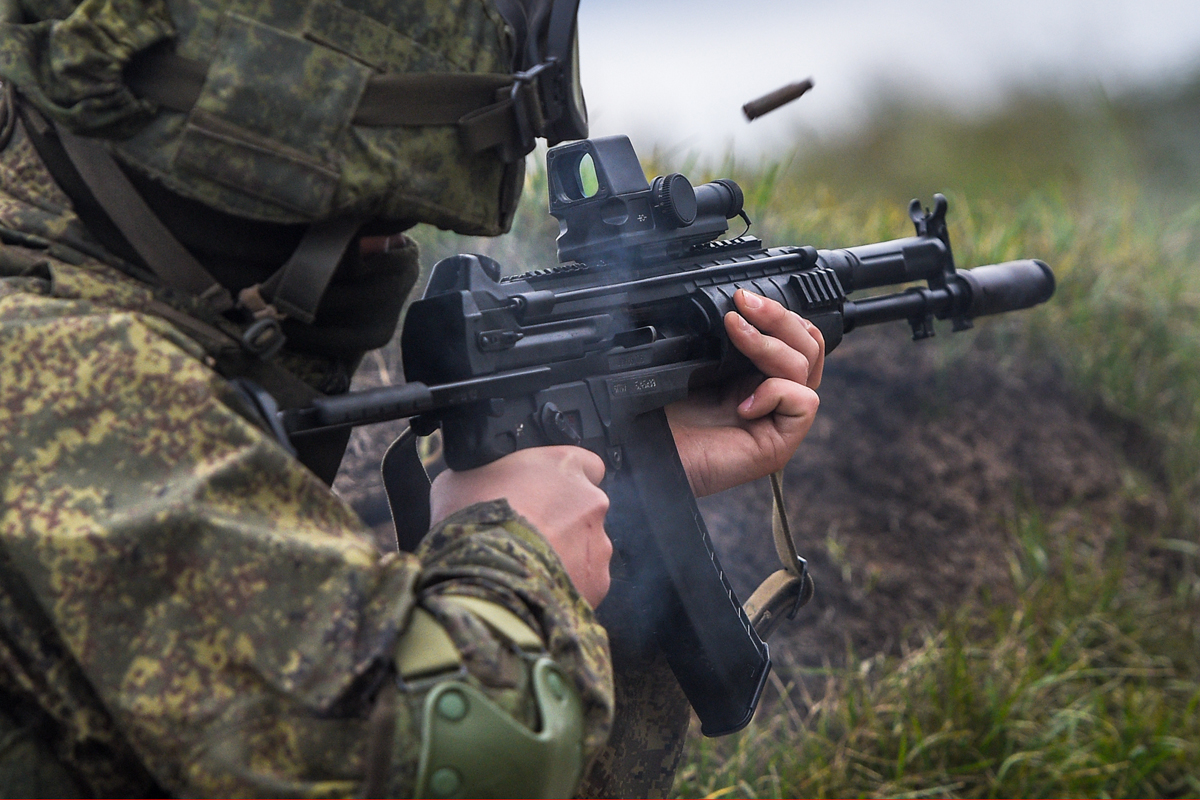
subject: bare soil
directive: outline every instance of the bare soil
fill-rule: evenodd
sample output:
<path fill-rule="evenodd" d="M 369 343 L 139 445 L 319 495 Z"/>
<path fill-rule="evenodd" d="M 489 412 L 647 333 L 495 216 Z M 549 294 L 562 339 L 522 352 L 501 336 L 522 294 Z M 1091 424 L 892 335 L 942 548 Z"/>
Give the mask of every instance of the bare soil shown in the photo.
<path fill-rule="evenodd" d="M 1090 407 L 1071 391 L 1062 375 L 1046 362 L 1033 362 L 1009 351 L 986 332 L 958 334 L 972 339 L 950 345 L 944 337 L 913 344 L 902 327 L 857 331 L 829 357 L 816 424 L 785 472 L 785 489 L 796 543 L 816 580 L 815 599 L 772 639 L 773 650 L 804 666 L 843 662 L 848 654 L 862 659 L 879 653 L 895 654 L 930 631 L 945 612 L 973 603 L 978 609 L 1013 596 L 1011 564 L 1018 549 L 1013 526 L 1019 518 L 1037 517 L 1053 535 L 1084 535 L 1100 546 L 1115 533 L 1111 524 L 1119 519 L 1144 530 L 1165 522 L 1168 505 L 1152 474 L 1159 459 L 1156 446 L 1139 428 Z M 777 565 L 768 527 L 772 493 L 766 480 L 700 502 L 733 584 L 743 598 Z M 1148 490 L 1122 491 L 1133 470 L 1150 474 Z"/>
<path fill-rule="evenodd" d="M 1054 532 L 1087 529 L 1104 539 L 1117 519 L 1145 529 L 1165 521 L 1167 504 L 1153 477 L 1158 456 L 1154 443 L 1136 427 L 1093 409 L 1072 392 L 1063 376 L 1044 360 L 1032 361 L 1007 349 L 1002 337 L 982 330 L 913 344 L 901 325 L 855 332 L 828 358 L 817 422 L 784 475 L 787 500 L 797 544 L 816 580 L 816 596 L 772 639 L 772 650 L 791 663 L 814 666 L 882 653 L 895 654 L 930 630 L 945 612 L 968 603 L 992 603 L 1013 595 L 1010 565 L 1015 550 L 1014 519 L 1035 514 Z M 743 600 L 778 565 L 770 535 L 771 491 L 766 479 L 700 501 L 702 511 L 731 581 Z M 402 424 L 357 432 L 335 486 L 387 542 L 390 522 L 376 473 L 380 457 Z M 1142 491 L 1122 491 L 1133 469 L 1139 472 Z"/>

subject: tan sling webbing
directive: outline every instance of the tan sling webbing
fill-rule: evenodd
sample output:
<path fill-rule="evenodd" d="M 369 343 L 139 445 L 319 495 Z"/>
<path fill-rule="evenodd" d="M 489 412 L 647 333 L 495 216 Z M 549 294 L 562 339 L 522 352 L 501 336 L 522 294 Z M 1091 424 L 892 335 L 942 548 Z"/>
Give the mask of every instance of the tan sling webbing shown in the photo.
<path fill-rule="evenodd" d="M 759 636 L 765 641 L 784 620 L 794 618 L 797 610 L 811 599 L 814 589 L 806 560 L 798 555 L 790 529 L 783 497 L 783 472 L 781 470 L 770 475 L 773 495 L 773 516 L 772 522 L 774 545 L 783 567 L 765 579 L 743 605 L 744 610 Z"/>

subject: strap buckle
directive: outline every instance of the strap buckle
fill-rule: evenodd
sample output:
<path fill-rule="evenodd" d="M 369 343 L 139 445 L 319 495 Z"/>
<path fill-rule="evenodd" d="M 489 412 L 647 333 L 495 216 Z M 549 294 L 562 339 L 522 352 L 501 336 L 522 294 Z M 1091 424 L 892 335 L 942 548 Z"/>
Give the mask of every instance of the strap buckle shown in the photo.
<path fill-rule="evenodd" d="M 541 86 L 543 73 L 549 81 L 560 76 L 559 64 L 556 58 L 550 58 L 528 70 L 515 73 L 509 95 L 517 126 L 517 150 L 516 157 L 523 157 L 534 149 L 536 136 L 541 135 L 546 119 L 553 116 L 552 109 L 545 106 L 550 93 Z M 530 102 L 531 95 L 536 98 L 536 102 Z M 516 158 L 505 158 L 510 162 Z"/>
<path fill-rule="evenodd" d="M 782 567 L 761 583 L 744 605 L 747 617 L 758 634 L 765 641 L 784 619 L 793 620 L 800 608 L 810 601 L 814 593 L 814 584 L 805 559 L 797 552 L 787 516 L 782 485 L 783 475 L 781 470 L 770 475 L 773 495 L 772 525 L 775 548 Z"/>
<path fill-rule="evenodd" d="M 279 320 L 273 317 L 263 317 L 250 325 L 243 333 L 241 339 L 241 344 L 244 350 L 263 361 L 269 360 L 275 356 L 283 346 L 286 340 L 286 336 L 282 330 Z"/>

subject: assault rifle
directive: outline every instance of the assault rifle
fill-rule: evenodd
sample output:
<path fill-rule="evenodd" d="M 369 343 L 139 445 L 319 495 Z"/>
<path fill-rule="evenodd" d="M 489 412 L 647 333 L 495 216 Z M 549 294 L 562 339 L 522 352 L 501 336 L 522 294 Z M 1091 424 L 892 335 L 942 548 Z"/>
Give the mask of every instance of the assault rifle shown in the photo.
<path fill-rule="evenodd" d="M 446 464 L 457 471 L 480 466 L 521 448 L 562 444 L 585 446 L 605 459 L 611 505 L 606 525 L 614 544 L 613 589 L 604 605 L 617 602 L 635 641 L 659 643 L 708 736 L 740 730 L 753 715 L 771 663 L 767 646 L 751 625 L 720 566 L 676 451 L 663 407 L 687 396 L 689 391 L 752 372 L 754 367 L 729 343 L 722 321 L 739 286 L 771 298 L 812 321 L 823 333 L 828 352 L 859 326 L 906 319 L 916 340 L 934 335 L 933 319 L 950 320 L 954 331 L 970 328 L 973 317 L 1027 308 L 1049 299 L 1055 287 L 1052 271 L 1042 261 L 1022 260 L 964 270 L 955 269 L 946 224 L 947 200 L 936 194 L 932 212 L 914 200 L 910 208 L 916 236 L 830 251 L 804 246 L 768 248 L 751 235 L 721 240 L 730 219 L 744 215 L 742 190 L 729 179 L 694 187 L 679 173 L 648 181 L 627 137 L 611 137 L 565 144 L 547 152 L 550 213 L 560 221 L 559 267 L 504 278 L 499 263 L 480 255 L 456 255 L 435 265 L 423 298 L 410 306 L 401 336 L 405 384 L 318 400 L 312 407 L 281 414 L 288 434 L 409 417 L 418 434 L 442 428 Z M 854 291 L 923 281 L 923 286 L 850 301 Z"/>

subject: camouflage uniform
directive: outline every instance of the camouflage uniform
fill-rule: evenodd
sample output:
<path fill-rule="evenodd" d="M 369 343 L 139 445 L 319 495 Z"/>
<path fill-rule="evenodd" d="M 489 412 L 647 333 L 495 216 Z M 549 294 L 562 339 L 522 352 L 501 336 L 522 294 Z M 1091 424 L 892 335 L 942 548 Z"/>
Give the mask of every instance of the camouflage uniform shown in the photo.
<path fill-rule="evenodd" d="M 465 509 L 432 531 L 416 555 L 376 553 L 360 520 L 263 430 L 221 372 L 221 319 L 206 319 L 192 302 L 152 288 L 120 271 L 83 228 L 18 126 L 0 151 L 0 617 L 0 785 L 13 794 L 345 796 L 358 793 L 374 770 L 372 790 L 410 797 L 422 738 L 422 704 L 431 684 L 397 686 L 392 659 L 416 608 L 427 611 L 456 646 L 465 670 L 460 677 L 524 723 L 535 725 L 526 660 L 501 633 L 448 597 L 482 597 L 516 614 L 545 641 L 546 651 L 573 680 L 584 704 L 584 757 L 590 759 L 605 742 L 612 713 L 612 690 L 605 636 L 545 541 L 501 501 Z M 289 361 L 316 386 L 329 370 L 320 359 Z"/>

